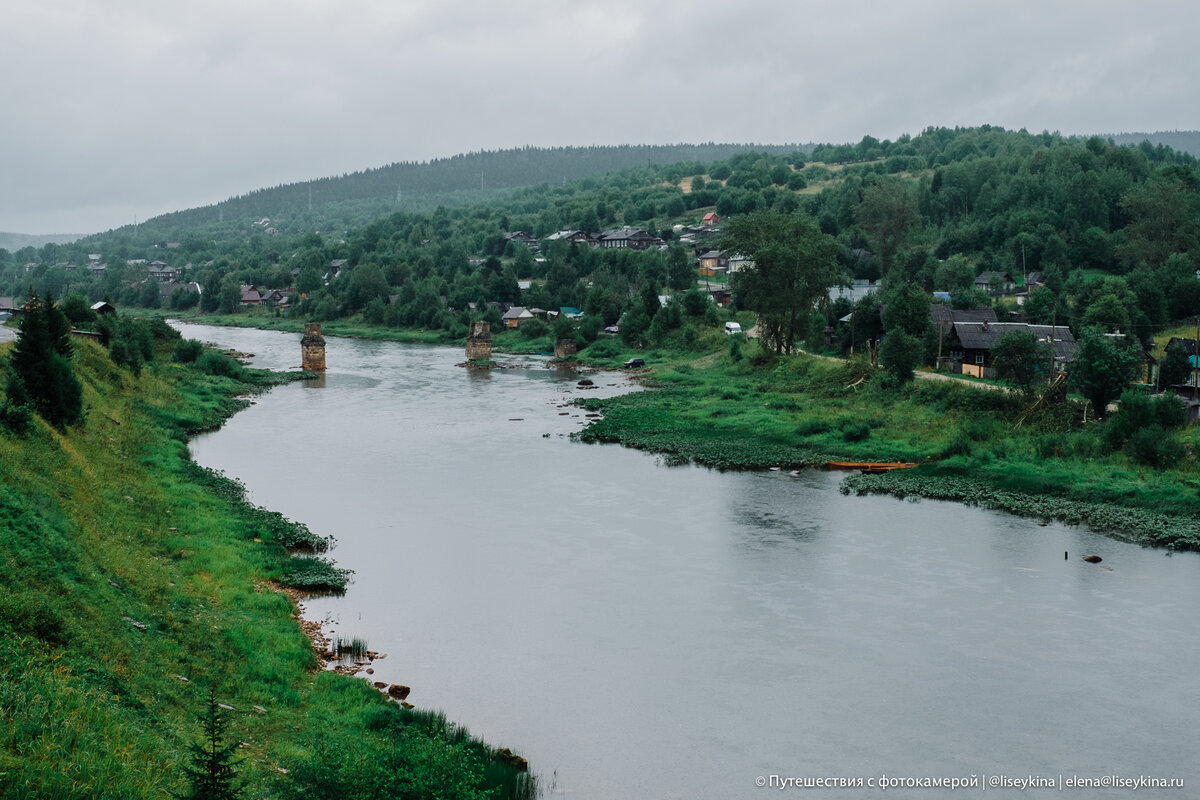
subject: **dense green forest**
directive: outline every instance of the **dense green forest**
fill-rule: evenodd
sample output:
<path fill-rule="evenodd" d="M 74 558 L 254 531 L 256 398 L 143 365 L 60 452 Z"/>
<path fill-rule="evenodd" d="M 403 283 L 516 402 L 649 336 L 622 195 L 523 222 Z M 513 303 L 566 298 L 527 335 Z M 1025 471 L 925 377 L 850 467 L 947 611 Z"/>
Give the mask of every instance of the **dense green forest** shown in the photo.
<path fill-rule="evenodd" d="M 639 292 L 695 289 L 695 253 L 713 245 L 711 239 L 680 245 L 678 226 L 695 226 L 707 210 L 726 217 L 763 209 L 810 214 L 835 241 L 843 280 L 862 278 L 950 293 L 959 306 L 993 303 L 972 285 L 984 271 L 1008 272 L 1018 285 L 1035 272 L 1042 286 L 1030 294 L 1022 310 L 1031 322 L 1092 323 L 1147 339 L 1200 308 L 1200 281 L 1196 277 L 1200 192 L 1196 158 L 1163 145 L 1122 146 L 1097 137 L 1084 140 L 983 126 L 963 129 L 933 128 L 892 141 L 865 137 L 856 145 L 817 145 L 809 153 L 749 151 L 720 160 L 639 165 L 598 177 L 545 183 L 510 191 L 502 198 L 419 212 L 395 211 L 358 225 L 337 226 L 324 208 L 317 228 L 309 228 L 304 185 L 290 187 L 291 213 L 260 226 L 257 211 L 220 223 L 206 222 L 199 211 L 82 240 L 0 253 L 0 293 L 77 295 L 129 305 L 237 312 L 242 284 L 292 292 L 291 313 L 324 321 L 350 317 L 382 326 L 430 328 L 460 338 L 473 318 L 500 313 L 487 303 L 513 303 L 549 309 L 572 305 L 587 312 L 580 332 L 584 344 L 636 306 Z M 665 247 L 643 251 L 594 249 L 557 241 L 533 249 L 506 239 L 507 232 L 524 231 L 539 240 L 562 228 L 594 231 L 630 225 L 663 237 Z M 183 270 L 181 280 L 199 282 L 204 292 L 164 291 L 134 259 L 160 260 Z M 561 151 L 542 163 L 543 172 L 563 172 L 563 162 L 601 150 Z M 845 305 L 831 306 L 814 331 L 844 316 Z M 463 157 L 460 175 L 472 175 L 484 156 Z M 97 255 L 104 271 L 88 270 L 89 254 Z M 509 153 L 510 177 L 519 173 L 519 158 Z M 345 260 L 335 278 L 330 265 Z"/>

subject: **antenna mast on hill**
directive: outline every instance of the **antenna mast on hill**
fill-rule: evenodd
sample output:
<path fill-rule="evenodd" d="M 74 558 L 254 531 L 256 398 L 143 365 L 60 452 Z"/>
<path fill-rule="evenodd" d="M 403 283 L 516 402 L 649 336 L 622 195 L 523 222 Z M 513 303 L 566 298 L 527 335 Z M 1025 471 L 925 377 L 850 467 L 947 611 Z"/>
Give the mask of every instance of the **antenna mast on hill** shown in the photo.
<path fill-rule="evenodd" d="M 311 180 L 308 186 L 308 210 L 311 214 L 312 208 L 312 185 Z"/>

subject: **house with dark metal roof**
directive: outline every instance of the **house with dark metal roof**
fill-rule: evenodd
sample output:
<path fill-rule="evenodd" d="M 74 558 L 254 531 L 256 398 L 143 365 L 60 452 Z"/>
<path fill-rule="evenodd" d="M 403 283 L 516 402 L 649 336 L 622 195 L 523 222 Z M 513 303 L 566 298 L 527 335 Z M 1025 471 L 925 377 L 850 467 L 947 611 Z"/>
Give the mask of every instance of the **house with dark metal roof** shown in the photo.
<path fill-rule="evenodd" d="M 932 319 L 940 334 L 949 334 L 952 330 L 955 322 L 987 322 L 991 325 L 999 321 L 994 309 L 954 309 L 944 303 L 931 303 L 930 310 Z"/>
<path fill-rule="evenodd" d="M 949 351 L 951 359 L 961 365 L 962 374 L 988 378 L 996 377 L 992 362 L 992 350 L 1003 335 L 1009 332 L 1029 332 L 1034 334 L 1039 341 L 1051 347 L 1055 371 L 1060 370 L 1074 358 L 1077 348 L 1076 340 L 1067 326 L 1034 325 L 1025 323 L 1001 323 L 984 320 L 979 322 L 954 322 Z"/>
<path fill-rule="evenodd" d="M 596 237 L 600 247 L 605 249 L 620 248 L 625 248 L 637 250 L 644 250 L 663 244 L 662 240 L 650 234 L 644 230 L 627 227 L 619 229 L 612 229 L 604 231 Z"/>
<path fill-rule="evenodd" d="M 1000 271 L 983 271 L 974 281 L 974 289 L 993 295 L 1002 295 L 1011 294 L 1015 289 L 1015 281 L 1008 272 Z"/>
<path fill-rule="evenodd" d="M 513 242 L 525 245 L 531 247 L 536 246 L 537 242 L 535 238 L 525 231 L 513 231 L 504 234 L 504 242 Z"/>

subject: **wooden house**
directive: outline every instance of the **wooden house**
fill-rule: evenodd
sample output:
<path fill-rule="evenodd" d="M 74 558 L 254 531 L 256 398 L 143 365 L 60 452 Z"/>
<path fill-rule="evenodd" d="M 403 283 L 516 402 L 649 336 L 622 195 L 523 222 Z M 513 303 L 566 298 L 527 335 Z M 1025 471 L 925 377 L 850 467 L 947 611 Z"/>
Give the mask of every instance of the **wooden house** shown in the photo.
<path fill-rule="evenodd" d="M 974 288 L 994 296 L 1011 294 L 1015 289 L 1015 281 L 1008 272 L 998 271 L 983 271 L 974 281 Z"/>
<path fill-rule="evenodd" d="M 729 271 L 729 256 L 718 250 L 710 250 L 703 253 L 699 256 L 699 271 L 701 276 L 711 277 L 720 274 L 727 274 Z"/>
<path fill-rule="evenodd" d="M 518 329 L 525 322 L 536 317 L 529 309 L 519 306 L 511 306 L 502 314 L 502 320 L 506 328 L 511 329 Z"/>
<path fill-rule="evenodd" d="M 1013 331 L 1027 331 L 1034 334 L 1039 341 L 1049 345 L 1053 354 L 1052 362 L 1055 370 L 1061 370 L 1074 356 L 1078 346 L 1068 326 L 1033 325 L 1025 323 L 1000 323 L 984 320 L 979 322 L 954 322 L 952 335 L 948 349 L 950 358 L 959 365 L 962 374 L 985 378 L 995 377 L 992 356 L 992 350 L 1003 335 Z"/>

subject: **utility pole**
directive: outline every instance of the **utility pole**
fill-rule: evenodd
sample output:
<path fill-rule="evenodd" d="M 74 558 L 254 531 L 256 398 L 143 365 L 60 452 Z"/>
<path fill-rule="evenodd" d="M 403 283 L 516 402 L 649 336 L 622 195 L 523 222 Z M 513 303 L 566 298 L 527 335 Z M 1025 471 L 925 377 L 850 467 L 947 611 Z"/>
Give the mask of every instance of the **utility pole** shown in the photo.
<path fill-rule="evenodd" d="M 1050 336 L 1050 357 L 1048 383 L 1053 382 L 1054 372 L 1054 366 L 1055 352 L 1054 345 L 1056 333 L 1056 306 L 1052 312 L 1052 322 Z"/>

